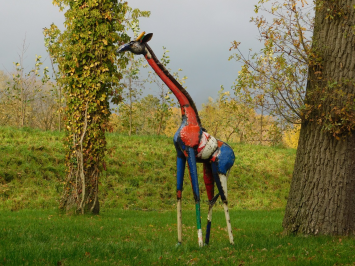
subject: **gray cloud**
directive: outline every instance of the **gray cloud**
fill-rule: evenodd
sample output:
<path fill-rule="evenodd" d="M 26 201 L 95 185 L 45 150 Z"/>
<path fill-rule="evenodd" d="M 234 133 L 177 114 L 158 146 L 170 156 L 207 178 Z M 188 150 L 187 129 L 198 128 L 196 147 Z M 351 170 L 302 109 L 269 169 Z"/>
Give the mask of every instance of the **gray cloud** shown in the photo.
<path fill-rule="evenodd" d="M 58 8 L 52 5 L 52 1 L 46 0 L 37 0 L 33 1 L 23 0 L 0 0 L 0 19 L 1 31 L 0 54 L 0 69 L 13 70 L 13 62 L 18 62 L 18 54 L 22 46 L 23 41 L 26 35 L 26 42 L 29 46 L 25 63 L 25 67 L 33 66 L 36 54 L 45 57 L 46 55 L 46 51 L 44 45 L 44 40 L 42 32 L 44 27 L 49 27 L 52 21 L 63 28 L 64 17 L 64 13 L 58 11 Z"/>
<path fill-rule="evenodd" d="M 233 40 L 241 41 L 243 50 L 247 53 L 249 48 L 259 49 L 258 32 L 255 26 L 249 23 L 251 16 L 255 15 L 253 11 L 257 0 L 225 0 L 221 1 L 201 0 L 160 1 L 156 0 L 131 0 L 128 5 L 145 10 L 151 10 L 151 18 L 142 18 L 140 25 L 141 29 L 148 32 L 153 32 L 154 36 L 150 43 L 150 45 L 159 58 L 162 53 L 162 46 L 166 46 L 170 51 L 171 62 L 169 67 L 173 70 L 183 68 L 183 74 L 188 77 L 186 84 L 189 92 L 198 106 L 207 101 L 209 96 L 216 98 L 220 85 L 224 85 L 225 89 L 229 90 L 236 78 L 240 67 L 236 62 L 228 61 L 228 57 L 232 54 L 229 49 Z"/>
<path fill-rule="evenodd" d="M 234 62 L 229 62 L 228 57 L 232 54 L 229 50 L 230 45 L 233 40 L 241 41 L 243 50 L 247 52 L 249 48 L 260 49 L 257 28 L 249 22 L 251 16 L 255 16 L 253 9 L 258 0 L 223 0 L 219 1 L 205 0 L 181 0 L 177 1 L 165 0 L 131 0 L 128 5 L 151 11 L 151 17 L 141 19 L 141 29 L 147 32 L 153 32 L 154 36 L 150 43 L 150 45 L 159 58 L 162 54 L 162 46 L 166 46 L 170 51 L 170 68 L 175 71 L 179 68 L 183 68 L 183 75 L 189 76 L 186 82 L 188 90 L 198 106 L 207 101 L 208 96 L 216 98 L 220 85 L 224 85 L 228 91 L 237 76 L 240 65 Z M 1 7 L 0 14 L 1 35 L 0 50 L 0 69 L 13 70 L 12 62 L 19 60 L 17 56 L 25 36 L 29 46 L 25 66 L 32 66 L 36 54 L 46 57 L 42 29 L 49 26 L 52 22 L 63 28 L 64 12 L 59 12 L 58 8 L 53 6 L 50 0 L 37 0 L 33 1 L 23 0 L 0 0 Z M 45 64 L 49 64 L 48 59 Z"/>

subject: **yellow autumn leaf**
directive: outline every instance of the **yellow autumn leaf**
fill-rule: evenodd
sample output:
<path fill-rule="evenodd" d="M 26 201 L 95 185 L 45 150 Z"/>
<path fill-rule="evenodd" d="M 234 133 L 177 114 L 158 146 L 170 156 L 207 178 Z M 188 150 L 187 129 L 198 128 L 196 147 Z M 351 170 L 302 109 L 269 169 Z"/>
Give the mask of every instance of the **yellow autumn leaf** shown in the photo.
<path fill-rule="evenodd" d="M 302 6 L 303 8 L 304 6 L 305 3 L 308 5 L 307 1 L 305 0 L 301 0 Z"/>
<path fill-rule="evenodd" d="M 103 40 L 103 42 L 106 46 L 107 44 L 107 40 Z"/>

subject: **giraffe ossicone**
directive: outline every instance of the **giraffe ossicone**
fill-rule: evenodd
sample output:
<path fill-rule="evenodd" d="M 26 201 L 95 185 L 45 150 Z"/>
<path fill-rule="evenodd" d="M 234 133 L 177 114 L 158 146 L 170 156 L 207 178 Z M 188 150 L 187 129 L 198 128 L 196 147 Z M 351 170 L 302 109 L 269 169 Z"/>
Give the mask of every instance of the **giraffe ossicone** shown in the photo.
<path fill-rule="evenodd" d="M 201 123 L 196 106 L 188 92 L 183 88 L 159 61 L 148 44 L 153 35 L 152 33 L 146 34 L 143 32 L 136 40 L 120 46 L 117 52 L 129 51 L 138 55 L 143 55 L 156 73 L 168 87 L 176 97 L 180 105 L 182 116 L 182 122 L 174 136 L 174 143 L 177 154 L 177 216 L 178 246 L 182 241 L 182 216 L 181 205 L 184 173 L 187 161 L 195 201 L 198 243 L 201 248 L 203 245 L 203 240 L 201 224 L 200 203 L 200 197 L 196 163 L 203 163 L 203 176 L 209 202 L 209 208 L 205 240 L 205 244 L 209 244 L 212 216 L 212 208 L 220 195 L 222 201 L 227 225 L 227 229 L 230 243 L 234 244 L 229 212 L 228 208 L 227 187 L 227 180 L 228 174 L 235 161 L 235 156 L 231 147 L 223 141 L 218 140 L 206 132 Z M 219 193 L 214 196 L 214 188 L 216 184 Z"/>

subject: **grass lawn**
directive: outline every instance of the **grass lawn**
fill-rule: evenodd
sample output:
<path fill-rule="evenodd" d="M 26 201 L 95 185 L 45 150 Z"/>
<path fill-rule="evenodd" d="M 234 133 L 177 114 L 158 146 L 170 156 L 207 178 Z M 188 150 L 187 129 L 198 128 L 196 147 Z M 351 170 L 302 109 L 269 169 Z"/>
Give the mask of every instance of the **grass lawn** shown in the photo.
<path fill-rule="evenodd" d="M 176 153 L 172 138 L 161 136 L 128 136 L 111 133 L 107 135 L 108 149 L 106 158 L 107 168 L 100 179 L 99 190 L 99 197 L 101 209 L 166 210 L 174 210 L 176 201 Z M 45 209 L 57 207 L 62 191 L 65 178 L 65 153 L 62 141 L 64 134 L 59 132 L 41 131 L 27 128 L 19 129 L 4 127 L 0 127 L 0 210 Z M 238 209 L 258 210 L 283 209 L 286 204 L 296 151 L 292 149 L 235 143 L 230 143 L 236 155 L 235 165 L 231 170 L 228 181 L 229 208 Z M 185 209 L 194 210 L 194 200 L 187 170 L 185 172 L 183 199 Z M 198 164 L 202 209 L 207 207 L 207 198 L 202 176 L 202 165 Z"/>
<path fill-rule="evenodd" d="M 355 265 L 355 238 L 323 237 L 305 237 L 281 236 L 283 211 L 279 210 L 264 211 L 231 210 L 232 225 L 234 230 L 235 246 L 230 246 L 225 226 L 224 214 L 221 206 L 217 206 L 214 212 L 210 246 L 198 248 L 194 211 L 183 211 L 183 245 L 177 248 L 176 215 L 175 211 L 142 211 L 107 209 L 103 210 L 99 216 L 66 216 L 54 210 L 39 210 L 1 211 L 0 222 L 0 265 L 193 265 L 315 265 Z M 203 220 L 205 223 L 207 211 L 203 211 Z"/>
<path fill-rule="evenodd" d="M 198 248 L 195 212 L 192 191 L 187 172 L 184 181 L 183 204 L 183 245 L 176 248 L 177 238 L 175 205 L 176 201 L 176 154 L 171 138 L 156 136 L 127 136 L 116 134 L 108 134 L 107 169 L 100 179 L 99 195 L 101 211 L 99 216 L 68 216 L 57 211 L 65 177 L 64 159 L 65 155 L 62 143 L 63 133 L 42 131 L 25 128 L 19 129 L 0 127 L 0 265 L 191 265 L 355 265 L 355 237 L 318 237 L 282 236 L 282 220 L 292 174 L 296 150 L 279 147 L 269 147 L 236 143 L 231 145 L 237 157 L 228 180 L 230 213 L 235 240 L 234 247 L 229 244 L 222 207 L 217 205 L 213 217 L 210 246 Z M 201 203 L 204 226 L 206 225 L 207 205 L 204 185 L 200 174 Z M 200 164 L 197 169 L 202 172 Z"/>

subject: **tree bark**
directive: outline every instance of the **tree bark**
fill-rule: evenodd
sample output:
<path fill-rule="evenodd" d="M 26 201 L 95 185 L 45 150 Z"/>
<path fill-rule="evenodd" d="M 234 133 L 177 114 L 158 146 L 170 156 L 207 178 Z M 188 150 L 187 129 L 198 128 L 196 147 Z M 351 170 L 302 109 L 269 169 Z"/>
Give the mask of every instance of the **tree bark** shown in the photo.
<path fill-rule="evenodd" d="M 302 125 L 294 172 L 284 219 L 283 226 L 287 232 L 307 234 L 316 234 L 343 235 L 355 232 L 355 136 L 350 136 L 342 140 L 337 140 L 325 132 L 321 131 L 321 126 L 312 123 Z"/>
<path fill-rule="evenodd" d="M 87 162 L 90 156 L 96 156 L 93 154 L 87 153 L 84 148 L 87 144 L 87 136 L 89 124 L 88 119 L 88 103 L 86 103 L 85 112 L 83 115 L 84 119 L 84 125 L 81 134 L 73 133 L 73 152 L 70 153 L 75 163 L 67 163 L 68 173 L 66 185 L 61 201 L 60 208 L 66 209 L 67 213 L 85 213 L 90 212 L 94 214 L 99 214 L 100 209 L 98 195 L 98 180 L 100 176 L 100 169 L 96 164 L 92 165 L 88 165 Z M 99 156 L 98 155 L 95 161 L 100 162 Z M 103 138 L 105 141 L 104 133 L 103 131 Z"/>
<path fill-rule="evenodd" d="M 285 233 L 299 233 L 309 235 L 323 234 L 328 235 L 347 235 L 355 233 L 355 135 L 353 131 L 338 139 L 328 132 L 322 130 L 322 125 L 314 119 L 303 122 L 301 129 L 294 171 L 283 224 Z M 322 1 L 328 5 L 337 5 L 345 12 L 341 16 L 337 16 L 333 19 L 329 19 L 329 6 L 316 11 L 315 26 L 313 40 L 313 45 L 322 55 L 323 60 L 320 70 L 310 67 L 307 88 L 307 94 L 318 86 L 326 86 L 327 82 L 340 81 L 347 79 L 354 80 L 355 76 L 355 54 L 354 50 L 355 42 L 354 34 L 351 27 L 355 24 L 353 6 L 355 2 L 350 0 L 342 1 Z M 340 89 L 347 95 L 355 93 L 354 86 L 350 84 L 344 84 Z M 317 79 L 317 71 L 322 73 L 322 82 Z M 330 107 L 324 107 L 324 112 L 330 112 Z M 329 97 L 331 102 L 333 98 Z"/>

